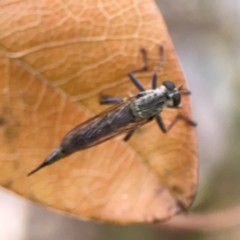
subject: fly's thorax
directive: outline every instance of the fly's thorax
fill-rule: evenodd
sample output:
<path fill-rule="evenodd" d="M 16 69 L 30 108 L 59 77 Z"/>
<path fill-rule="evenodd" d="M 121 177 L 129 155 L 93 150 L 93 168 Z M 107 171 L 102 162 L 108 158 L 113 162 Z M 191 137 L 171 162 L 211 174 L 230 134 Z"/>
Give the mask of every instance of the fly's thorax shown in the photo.
<path fill-rule="evenodd" d="M 145 91 L 138 94 L 136 99 L 131 106 L 132 114 L 136 117 L 147 119 L 152 118 L 156 116 L 166 108 L 174 108 L 178 107 L 181 101 L 181 99 L 179 91 L 172 82 L 168 81 L 165 81 L 162 86 L 156 89 L 150 90 Z"/>
<path fill-rule="evenodd" d="M 163 110 L 166 106 L 167 102 L 165 88 L 161 87 L 153 90 L 149 90 L 142 92 L 139 93 L 136 100 L 133 103 L 131 107 L 132 113 L 135 117 L 146 119 L 154 117 Z"/>

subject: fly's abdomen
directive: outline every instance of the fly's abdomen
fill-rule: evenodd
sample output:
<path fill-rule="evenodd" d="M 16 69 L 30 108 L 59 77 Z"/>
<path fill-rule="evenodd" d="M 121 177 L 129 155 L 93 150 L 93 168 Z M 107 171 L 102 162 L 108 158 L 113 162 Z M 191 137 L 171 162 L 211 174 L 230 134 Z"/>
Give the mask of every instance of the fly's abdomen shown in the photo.
<path fill-rule="evenodd" d="M 85 123 L 78 126 L 71 131 L 65 136 L 61 145 L 66 152 L 70 154 L 77 151 L 88 148 L 107 140 L 119 134 L 127 131 L 132 128 L 135 123 L 135 118 L 132 114 L 130 107 L 130 104 L 123 104 L 121 108 L 115 109 L 106 113 L 102 115 L 97 116 L 91 119 Z"/>

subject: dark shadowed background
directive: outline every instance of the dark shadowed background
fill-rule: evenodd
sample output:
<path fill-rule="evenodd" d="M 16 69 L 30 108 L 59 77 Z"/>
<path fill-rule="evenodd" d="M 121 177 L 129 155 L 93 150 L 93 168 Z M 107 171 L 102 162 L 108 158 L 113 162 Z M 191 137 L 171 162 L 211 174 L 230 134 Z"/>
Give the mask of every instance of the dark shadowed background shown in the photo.
<path fill-rule="evenodd" d="M 197 130 L 199 149 L 200 171 L 199 188 L 196 200 L 191 210 L 196 215 L 191 226 L 185 225 L 180 228 L 177 223 L 175 227 L 156 225 L 119 226 L 107 224 L 98 224 L 91 222 L 85 222 L 50 211 L 45 208 L 27 202 L 7 192 L 0 190 L 1 203 L 0 208 L 0 240 L 36 240 L 44 239 L 73 240 L 77 239 L 92 240 L 123 240 L 162 239 L 166 240 L 177 239 L 240 239 L 240 229 L 238 225 L 240 214 L 239 208 L 240 204 L 240 146 L 240 110 L 239 106 L 240 98 L 240 33 L 239 29 L 240 17 L 240 0 L 209 0 L 158 0 L 157 3 L 163 14 L 187 80 L 192 93 L 191 99 L 194 119 L 199 123 Z M 219 220 L 222 225 L 215 227 L 215 220 L 208 217 L 210 213 L 219 213 Z M 195 221 L 205 216 L 206 224 L 198 225 Z M 231 217 L 230 213 L 236 213 Z M 234 211 L 225 211 L 229 209 Z"/>

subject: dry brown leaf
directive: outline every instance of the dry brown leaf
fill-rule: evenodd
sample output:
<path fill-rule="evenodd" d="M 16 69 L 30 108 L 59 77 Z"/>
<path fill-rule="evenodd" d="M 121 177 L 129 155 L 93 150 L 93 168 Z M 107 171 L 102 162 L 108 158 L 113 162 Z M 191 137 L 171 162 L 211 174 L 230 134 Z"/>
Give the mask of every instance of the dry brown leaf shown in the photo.
<path fill-rule="evenodd" d="M 143 65 L 139 49 L 143 46 L 147 49 L 152 70 L 159 60 L 158 44 L 164 44 L 166 59 L 164 70 L 159 72 L 159 81 L 170 79 L 178 86 L 186 84 L 163 20 L 153 1 L 149 0 L 91 1 L 68 0 L 60 1 L 19 1 L 6 0 L 0 2 L 0 41 L 1 47 L 0 56 L 0 146 L 0 182 L 2 186 L 11 190 L 26 198 L 56 209 L 86 218 L 124 223 L 135 222 L 148 222 L 167 219 L 179 212 L 179 203 L 187 209 L 191 205 L 196 191 L 197 177 L 197 157 L 195 129 L 181 121 L 167 134 L 163 135 L 154 121 L 139 129 L 128 143 L 123 142 L 121 137 L 114 139 L 95 147 L 74 154 L 40 171 L 27 179 L 27 173 L 41 163 L 50 152 L 59 145 L 63 136 L 75 126 L 104 109 L 98 103 L 99 93 L 110 94 L 119 97 L 124 97 L 137 92 L 127 77 L 127 72 Z M 142 83 L 149 89 L 152 72 L 136 74 Z M 176 114 L 176 110 L 166 110 L 162 115 L 167 127 Z M 191 118 L 189 99 L 186 95 L 182 103 L 184 107 L 180 111 Z"/>

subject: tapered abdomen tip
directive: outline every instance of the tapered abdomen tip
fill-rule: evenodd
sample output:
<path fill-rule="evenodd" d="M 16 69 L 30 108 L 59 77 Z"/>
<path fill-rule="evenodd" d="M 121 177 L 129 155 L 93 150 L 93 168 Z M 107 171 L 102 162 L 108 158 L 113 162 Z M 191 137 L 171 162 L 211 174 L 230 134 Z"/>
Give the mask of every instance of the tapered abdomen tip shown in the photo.
<path fill-rule="evenodd" d="M 41 169 L 48 165 L 49 165 L 49 163 L 43 162 L 43 163 L 33 170 L 26 175 L 29 176 L 30 176 Z"/>
<path fill-rule="evenodd" d="M 31 176 L 33 174 L 46 166 L 51 164 L 57 161 L 66 156 L 67 155 L 63 153 L 62 148 L 61 146 L 55 150 L 52 154 L 48 156 L 46 160 L 36 168 L 27 174 L 27 176 Z"/>

